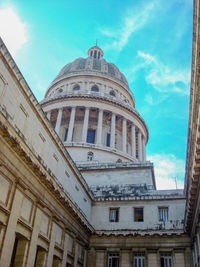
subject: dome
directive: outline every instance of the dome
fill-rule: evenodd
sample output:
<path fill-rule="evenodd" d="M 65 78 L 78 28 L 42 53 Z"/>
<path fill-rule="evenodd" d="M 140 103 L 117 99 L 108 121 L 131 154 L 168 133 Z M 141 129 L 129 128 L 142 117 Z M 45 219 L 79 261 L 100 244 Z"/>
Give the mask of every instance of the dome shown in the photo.
<path fill-rule="evenodd" d="M 148 129 L 145 122 L 135 108 L 135 102 L 133 94 L 129 88 L 128 83 L 125 77 L 114 64 L 108 62 L 103 58 L 104 54 L 101 48 L 94 46 L 87 51 L 88 58 L 79 58 L 72 62 L 64 66 L 48 88 L 44 100 L 40 103 L 49 120 L 72 157 L 77 162 L 86 162 L 90 161 L 95 162 L 138 162 L 146 160 L 146 146 L 149 134 Z"/>
<path fill-rule="evenodd" d="M 120 71 L 117 67 L 117 66 L 111 63 L 108 63 L 103 57 L 103 52 L 99 47 L 95 46 L 91 47 L 88 51 L 88 57 L 86 58 L 79 58 L 72 62 L 67 64 L 64 66 L 56 77 L 54 81 L 54 82 L 63 78 L 79 75 L 82 73 L 85 75 L 96 75 L 104 77 L 118 82 L 124 84 L 122 85 L 129 88 L 128 83 L 125 77 Z"/>

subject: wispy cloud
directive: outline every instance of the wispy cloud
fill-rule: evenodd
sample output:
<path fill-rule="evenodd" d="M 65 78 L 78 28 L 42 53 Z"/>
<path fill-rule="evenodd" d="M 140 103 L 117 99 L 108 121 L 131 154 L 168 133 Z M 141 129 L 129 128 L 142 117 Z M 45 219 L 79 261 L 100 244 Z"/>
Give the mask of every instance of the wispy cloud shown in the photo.
<path fill-rule="evenodd" d="M 18 15 L 13 9 L 14 8 L 8 7 L 10 8 L 0 9 L 0 35 L 8 48 L 13 55 L 15 55 L 18 50 L 27 42 L 26 28 L 26 24 L 22 22 L 20 17 Z"/>
<path fill-rule="evenodd" d="M 141 51 L 137 51 L 137 56 L 142 60 L 127 72 L 130 79 L 134 79 L 137 72 L 144 68 L 145 72 L 145 79 L 148 84 L 152 85 L 155 90 L 162 93 L 178 93 L 184 95 L 189 95 L 190 73 L 190 69 L 177 69 L 173 66 L 169 66 L 160 61 L 157 57 L 147 53 Z M 151 100 L 148 97 L 147 101 Z"/>
<path fill-rule="evenodd" d="M 101 28 L 100 31 L 102 34 L 110 38 L 110 43 L 104 46 L 104 50 L 114 49 L 120 51 L 121 51 L 128 42 L 131 35 L 135 32 L 142 28 L 147 22 L 148 21 L 153 9 L 155 5 L 153 1 L 151 3 L 144 6 L 141 6 L 132 10 L 131 15 L 129 15 L 125 14 L 125 16 L 121 21 L 120 26 L 117 26 L 117 30 L 116 28 L 112 29 L 105 28 Z"/>
<path fill-rule="evenodd" d="M 157 91 L 162 92 L 173 92 L 182 94 L 189 95 L 190 70 L 186 69 L 175 69 L 171 66 L 168 66 L 159 61 L 157 58 L 149 54 L 146 54 L 140 51 L 138 51 L 138 56 L 140 57 L 144 60 L 145 64 L 145 68 L 149 69 L 148 70 L 148 73 L 145 78 L 147 82 L 148 83 L 152 85 Z"/>
<path fill-rule="evenodd" d="M 177 188 L 181 190 L 184 186 L 184 182 L 185 164 L 184 160 L 177 158 L 175 155 L 171 154 L 155 154 L 153 155 L 148 157 L 148 160 L 152 161 L 154 164 L 155 174 L 157 189 L 176 189 L 176 182 L 177 184 Z"/>

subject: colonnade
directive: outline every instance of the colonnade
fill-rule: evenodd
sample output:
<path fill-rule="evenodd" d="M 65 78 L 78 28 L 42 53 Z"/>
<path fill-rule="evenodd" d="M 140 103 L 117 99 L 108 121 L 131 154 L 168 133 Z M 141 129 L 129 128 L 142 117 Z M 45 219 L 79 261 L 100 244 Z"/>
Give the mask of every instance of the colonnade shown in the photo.
<path fill-rule="evenodd" d="M 137 157 L 139 161 L 146 161 L 146 155 L 145 138 L 140 129 L 136 128 L 135 124 L 131 121 L 131 155 L 135 158 Z M 99 146 L 103 146 L 102 140 L 103 118 L 103 114 L 104 110 L 99 108 L 98 117 L 96 143 Z M 112 112 L 111 118 L 110 133 L 110 147 L 115 150 L 116 136 L 116 120 L 117 114 Z M 87 143 L 87 137 L 89 118 L 90 108 L 86 106 L 85 111 L 84 118 L 83 122 L 82 133 L 80 142 Z M 74 125 L 75 124 L 76 108 L 78 107 L 72 107 L 71 110 L 70 118 L 68 127 L 67 142 L 72 142 Z M 121 148 L 122 152 L 127 153 L 127 119 L 124 117 L 122 117 L 122 146 Z M 63 108 L 59 108 L 55 127 L 55 131 L 59 134 L 62 118 Z M 50 121 L 51 111 L 47 111 L 47 117 Z M 137 145 L 136 142 L 136 134 L 137 136 Z"/>

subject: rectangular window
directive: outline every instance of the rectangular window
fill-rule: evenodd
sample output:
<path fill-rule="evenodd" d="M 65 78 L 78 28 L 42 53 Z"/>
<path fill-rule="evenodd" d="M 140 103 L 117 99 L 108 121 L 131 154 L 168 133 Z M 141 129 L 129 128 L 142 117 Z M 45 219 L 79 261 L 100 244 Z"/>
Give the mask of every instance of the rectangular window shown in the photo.
<path fill-rule="evenodd" d="M 117 253 L 111 253 L 113 254 L 109 254 L 108 257 L 108 265 L 106 266 L 111 267 L 119 267 L 119 254 Z"/>
<path fill-rule="evenodd" d="M 134 263 L 133 267 L 145 267 L 145 257 L 144 253 L 135 253 L 133 259 L 134 259 Z"/>
<path fill-rule="evenodd" d="M 143 222 L 143 208 L 134 208 L 134 221 L 137 222 Z"/>
<path fill-rule="evenodd" d="M 106 144 L 107 147 L 110 147 L 110 133 L 107 133 L 107 137 Z"/>
<path fill-rule="evenodd" d="M 162 221 L 167 222 L 168 220 L 168 207 L 162 207 L 158 208 L 159 217 L 159 221 Z"/>
<path fill-rule="evenodd" d="M 172 262 L 172 257 L 170 253 L 165 253 L 161 254 L 161 259 L 160 257 L 161 261 L 161 267 L 173 267 Z"/>
<path fill-rule="evenodd" d="M 89 129 L 87 133 L 87 143 L 91 143 L 94 144 L 95 142 L 95 130 Z"/>
<path fill-rule="evenodd" d="M 110 208 L 109 215 L 109 221 L 112 222 L 118 222 L 119 220 L 119 208 Z"/>
<path fill-rule="evenodd" d="M 68 131 L 68 129 L 65 130 L 64 142 L 67 141 Z"/>

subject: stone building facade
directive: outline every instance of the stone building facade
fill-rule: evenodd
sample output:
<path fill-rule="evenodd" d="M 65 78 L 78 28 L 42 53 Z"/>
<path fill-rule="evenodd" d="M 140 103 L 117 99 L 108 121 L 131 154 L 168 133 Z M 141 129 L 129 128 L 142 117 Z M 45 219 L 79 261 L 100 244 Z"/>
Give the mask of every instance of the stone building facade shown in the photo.
<path fill-rule="evenodd" d="M 199 234 L 199 165 L 198 157 L 199 106 L 198 98 L 199 90 L 198 68 L 199 54 L 199 1 L 194 1 L 194 25 L 192 78 L 188 143 L 185 190 L 156 190 L 153 164 L 146 160 L 146 146 L 149 136 L 147 125 L 135 108 L 135 100 L 129 88 L 127 80 L 115 65 L 107 62 L 101 49 L 96 46 L 89 49 L 87 58 L 80 58 L 64 66 L 48 88 L 43 101 L 39 103 L 33 94 L 2 40 L 0 40 L 0 240 L 0 266 L 64 267 L 68 266 L 109 267 L 180 267 L 199 266 L 200 247 Z"/>

